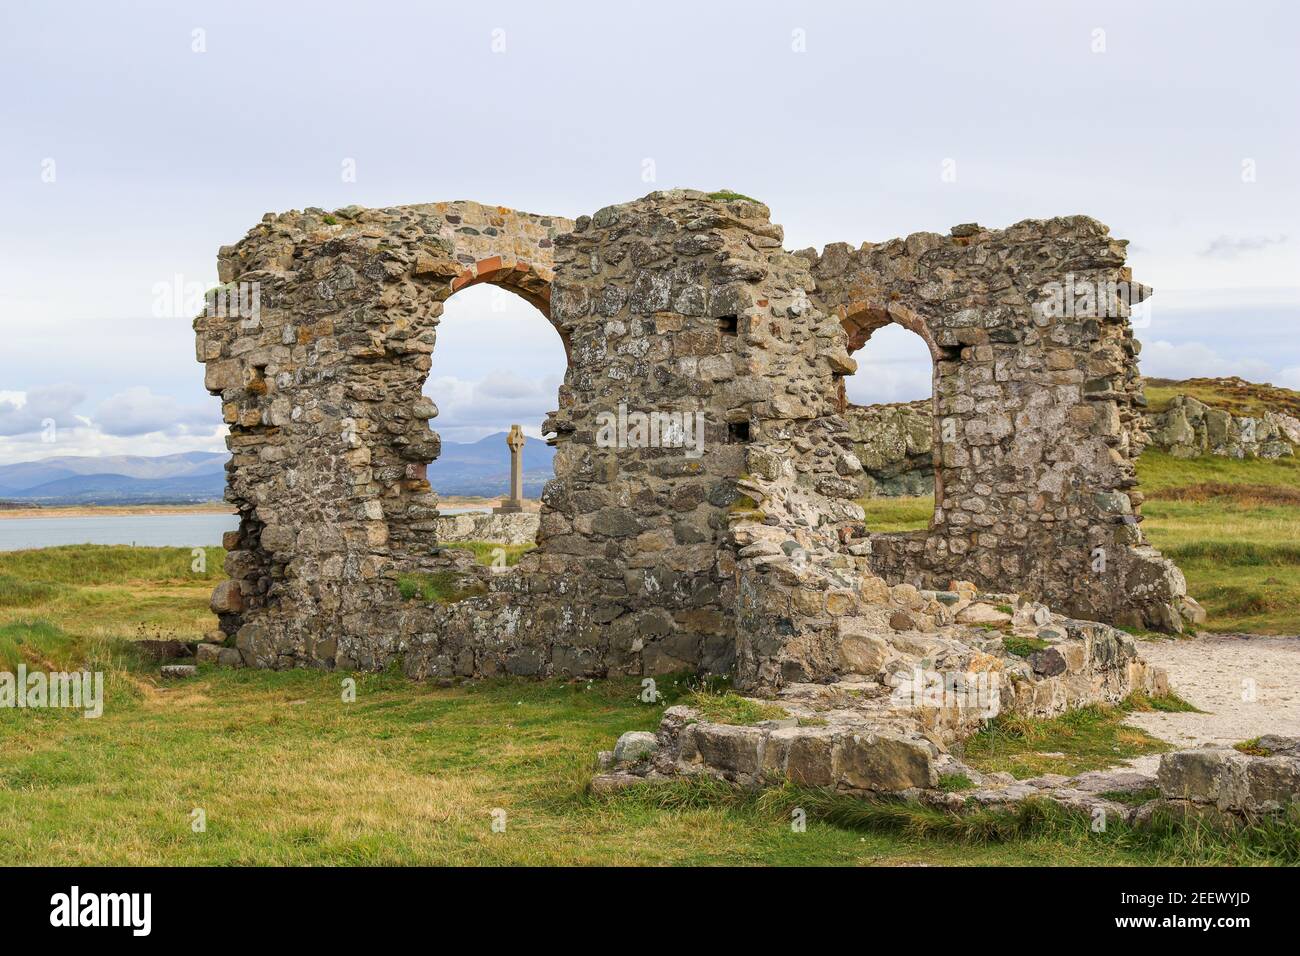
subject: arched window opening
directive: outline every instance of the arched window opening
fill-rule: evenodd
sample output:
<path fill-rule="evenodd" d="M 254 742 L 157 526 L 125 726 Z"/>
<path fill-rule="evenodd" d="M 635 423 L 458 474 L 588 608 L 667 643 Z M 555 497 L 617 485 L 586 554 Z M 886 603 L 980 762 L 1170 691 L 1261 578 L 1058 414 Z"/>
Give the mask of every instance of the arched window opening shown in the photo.
<path fill-rule="evenodd" d="M 935 501 L 933 402 L 934 362 L 925 341 L 916 333 L 892 322 L 869 331 L 861 325 L 850 343 L 859 370 L 841 381 L 841 409 L 848 421 L 854 449 L 865 469 L 864 509 L 870 533 L 925 531 L 933 520 Z"/>
<path fill-rule="evenodd" d="M 444 547 L 471 549 L 480 562 L 497 567 L 514 564 L 523 553 L 535 546 L 543 485 L 554 476 L 554 452 L 540 429 L 546 416 L 557 408 L 559 391 L 567 368 L 566 350 L 559 334 L 537 307 L 505 287 L 484 283 L 463 287 L 444 303 L 423 393 L 437 406 L 438 415 L 430 424 L 440 437 L 440 453 L 427 467 L 427 478 L 439 501 L 438 543 Z M 515 475 L 514 456 L 517 450 L 520 464 Z M 511 494 L 517 480 L 519 498 Z"/>

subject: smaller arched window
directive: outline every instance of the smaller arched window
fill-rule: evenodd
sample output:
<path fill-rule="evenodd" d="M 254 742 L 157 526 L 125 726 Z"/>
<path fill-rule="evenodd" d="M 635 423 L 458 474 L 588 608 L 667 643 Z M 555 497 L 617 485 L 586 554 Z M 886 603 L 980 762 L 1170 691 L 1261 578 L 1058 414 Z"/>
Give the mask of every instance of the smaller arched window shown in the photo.
<path fill-rule="evenodd" d="M 933 397 L 934 364 L 929 347 L 918 334 L 888 320 L 853 324 L 850 333 L 850 349 L 859 369 L 841 381 L 841 412 L 847 419 L 855 451 L 865 470 L 864 496 L 860 501 L 866 512 L 866 525 L 870 532 L 923 531 L 931 525 L 935 504 Z"/>

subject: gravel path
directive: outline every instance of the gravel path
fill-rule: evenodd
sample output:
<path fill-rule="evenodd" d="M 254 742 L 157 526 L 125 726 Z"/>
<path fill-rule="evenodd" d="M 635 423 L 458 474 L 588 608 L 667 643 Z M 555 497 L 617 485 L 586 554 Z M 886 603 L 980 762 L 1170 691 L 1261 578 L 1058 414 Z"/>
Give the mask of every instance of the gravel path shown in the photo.
<path fill-rule="evenodd" d="M 1126 721 L 1180 748 L 1195 747 L 1206 743 L 1231 744 L 1268 733 L 1300 737 L 1300 636 L 1218 635 L 1205 634 L 1192 639 L 1140 642 L 1140 652 L 1150 663 L 1167 669 L 1172 691 L 1207 713 L 1134 713 Z M 1159 757 L 1141 757 L 1131 763 L 1136 768 L 1153 774 Z"/>

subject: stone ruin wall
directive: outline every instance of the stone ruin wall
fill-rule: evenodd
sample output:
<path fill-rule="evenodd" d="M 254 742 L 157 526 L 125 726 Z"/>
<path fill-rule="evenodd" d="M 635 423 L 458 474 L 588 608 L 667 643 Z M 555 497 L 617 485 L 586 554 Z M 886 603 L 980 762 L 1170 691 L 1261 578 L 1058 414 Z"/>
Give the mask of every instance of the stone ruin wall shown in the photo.
<path fill-rule="evenodd" d="M 198 356 L 231 428 L 228 497 L 240 510 L 240 529 L 226 540 L 228 580 L 212 596 L 222 629 L 248 664 L 375 669 L 400 659 L 410 676 L 654 674 L 689 668 L 735 673 L 740 687 L 761 689 L 853 671 L 853 645 L 872 630 L 930 630 L 946 621 L 944 607 L 908 581 L 969 579 L 998 592 L 1014 587 L 1082 616 L 1170 628 L 1180 626 L 1181 574 L 1140 540 L 1133 484 L 1136 347 L 1125 319 L 1039 322 L 1030 308 L 1045 281 L 1065 271 L 1125 279 L 1122 248 L 1099 223 L 1080 217 L 943 237 L 928 233 L 873 246 L 789 253 L 763 205 L 679 190 L 604 209 L 574 222 L 467 202 L 271 215 L 219 258 L 222 282 L 260 282 L 261 315 L 255 319 L 197 318 Z M 536 305 L 563 339 L 570 364 L 546 430 L 556 433 L 555 477 L 543 491 L 537 547 L 509 571 L 497 574 L 436 542 L 437 500 L 424 475 L 440 444 L 428 423 L 437 407 L 421 394 L 444 300 L 476 281 L 502 285 Z M 849 354 L 886 321 L 898 321 L 924 337 L 936 361 L 936 404 L 958 429 L 942 447 L 937 525 L 921 540 L 869 536 L 858 504 L 864 480 L 846 416 L 842 379 L 857 367 Z M 705 453 L 695 458 L 680 448 L 608 448 L 597 445 L 598 415 L 627 410 L 700 413 L 705 423 Z M 457 592 L 452 603 L 402 598 L 398 579 L 415 574 L 439 578 Z M 1107 574 L 1088 567 L 1095 547 L 1108 549 Z"/>
<path fill-rule="evenodd" d="M 955 227 L 949 236 L 925 233 L 859 248 L 833 243 L 819 256 L 808 250 L 821 307 L 842 317 L 854 350 L 887 322 L 896 322 L 922 336 L 934 360 L 936 511 L 930 530 L 920 534 L 874 536 L 874 567 L 888 579 L 941 587 L 950 579 L 967 578 L 985 589 L 1020 590 L 1078 617 L 1162 630 L 1180 630 L 1199 609 L 1186 599 L 1182 573 L 1145 542 L 1139 526 L 1141 500 L 1134 464 L 1142 446 L 1142 388 L 1127 304 L 1122 300 L 1081 315 L 1044 308 L 1052 282 L 1097 289 L 1132 286 L 1123 242 L 1110 238 L 1108 228 L 1084 216 L 1021 222 L 1003 231 L 971 225 Z"/>

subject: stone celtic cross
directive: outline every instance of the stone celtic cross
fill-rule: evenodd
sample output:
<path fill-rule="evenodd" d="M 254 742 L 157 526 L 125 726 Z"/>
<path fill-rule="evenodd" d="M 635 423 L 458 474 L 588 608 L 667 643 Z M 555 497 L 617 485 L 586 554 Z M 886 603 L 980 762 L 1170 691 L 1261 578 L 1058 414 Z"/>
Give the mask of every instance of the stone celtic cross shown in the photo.
<path fill-rule="evenodd" d="M 522 452 L 525 444 L 525 437 L 520 425 L 513 424 L 506 438 L 506 443 L 511 453 L 511 467 L 510 496 L 495 510 L 499 513 L 517 513 L 523 510 Z"/>

